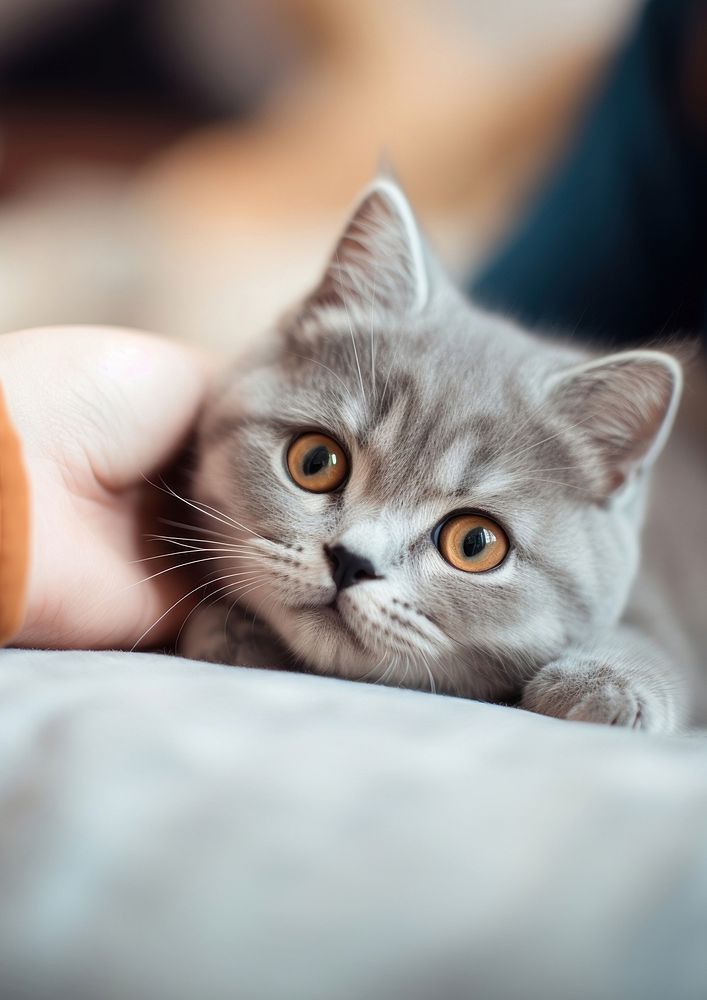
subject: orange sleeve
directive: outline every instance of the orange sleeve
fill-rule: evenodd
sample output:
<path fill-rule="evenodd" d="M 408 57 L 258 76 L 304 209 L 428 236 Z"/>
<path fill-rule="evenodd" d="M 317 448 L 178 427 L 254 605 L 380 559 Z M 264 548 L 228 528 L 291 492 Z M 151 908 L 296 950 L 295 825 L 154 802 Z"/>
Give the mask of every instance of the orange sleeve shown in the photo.
<path fill-rule="evenodd" d="M 0 386 L 0 646 L 9 643 L 22 624 L 29 567 L 29 488 L 19 438 L 10 420 Z"/>

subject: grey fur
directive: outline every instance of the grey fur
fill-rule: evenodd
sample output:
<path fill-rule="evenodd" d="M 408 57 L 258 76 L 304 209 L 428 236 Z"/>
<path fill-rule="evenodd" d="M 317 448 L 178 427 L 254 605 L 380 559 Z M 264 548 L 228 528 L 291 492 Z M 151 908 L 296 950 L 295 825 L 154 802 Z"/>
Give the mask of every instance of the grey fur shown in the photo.
<path fill-rule="evenodd" d="M 181 647 L 186 655 L 240 664 L 265 665 L 295 665 L 320 673 L 521 704 L 549 715 L 669 731 L 687 719 L 687 685 L 668 653 L 628 622 L 650 468 L 669 432 L 682 385 L 679 365 L 669 355 L 651 351 L 629 352 L 599 361 L 573 346 L 532 336 L 507 320 L 478 310 L 461 298 L 423 246 L 409 208 L 397 186 L 384 179 L 368 190 L 341 239 L 319 288 L 287 316 L 251 359 L 230 372 L 207 407 L 199 428 L 198 460 L 191 495 L 204 514 L 200 519 L 215 554 L 217 603 L 190 616 Z M 445 563 L 434 544 L 433 529 L 450 512 L 466 509 L 484 512 L 502 524 L 512 542 L 502 565 L 484 574 L 468 575 Z M 328 496 L 306 493 L 289 480 L 285 452 L 297 432 L 320 429 L 337 438 L 350 454 L 351 475 L 343 491 Z M 336 594 L 323 544 L 340 543 L 372 560 L 379 578 L 340 592 L 336 612 L 326 608 Z M 221 550 L 222 535 L 242 548 Z"/>

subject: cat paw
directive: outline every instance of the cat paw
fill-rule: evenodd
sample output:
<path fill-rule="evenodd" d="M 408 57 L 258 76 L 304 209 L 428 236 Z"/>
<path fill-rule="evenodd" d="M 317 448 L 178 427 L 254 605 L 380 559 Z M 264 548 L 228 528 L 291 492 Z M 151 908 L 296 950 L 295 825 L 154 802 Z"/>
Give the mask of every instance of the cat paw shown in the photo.
<path fill-rule="evenodd" d="M 640 698 L 634 693 L 619 686 L 606 683 L 598 690 L 588 694 L 570 709 L 566 716 L 567 719 L 638 729 L 644 728 L 644 705 Z"/>
<path fill-rule="evenodd" d="M 599 666 L 568 670 L 560 665 L 552 664 L 540 671 L 526 687 L 521 700 L 521 707 L 540 714 L 571 720 L 637 729 L 650 728 L 650 715 L 648 697 L 643 695 L 628 681 L 615 674 L 611 669 Z"/>

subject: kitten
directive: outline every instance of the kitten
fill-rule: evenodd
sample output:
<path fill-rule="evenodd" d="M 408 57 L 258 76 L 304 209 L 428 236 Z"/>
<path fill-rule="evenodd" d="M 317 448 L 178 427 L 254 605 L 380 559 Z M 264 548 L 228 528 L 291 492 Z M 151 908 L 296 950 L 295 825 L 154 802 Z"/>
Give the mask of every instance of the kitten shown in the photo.
<path fill-rule="evenodd" d="M 627 606 L 637 568 L 649 472 L 669 433 L 681 391 L 681 366 L 667 353 L 640 349 L 597 358 L 573 346 L 532 336 L 505 319 L 480 311 L 461 298 L 424 246 L 408 203 L 394 182 L 381 178 L 363 196 L 316 290 L 263 341 L 251 362 L 230 373 L 207 406 L 199 426 L 193 493 L 204 541 L 187 543 L 204 555 L 212 584 L 183 631 L 182 654 L 225 663 L 295 669 L 505 702 L 557 717 L 665 731 L 677 729 L 687 718 L 686 683 L 669 656 L 632 622 Z"/>

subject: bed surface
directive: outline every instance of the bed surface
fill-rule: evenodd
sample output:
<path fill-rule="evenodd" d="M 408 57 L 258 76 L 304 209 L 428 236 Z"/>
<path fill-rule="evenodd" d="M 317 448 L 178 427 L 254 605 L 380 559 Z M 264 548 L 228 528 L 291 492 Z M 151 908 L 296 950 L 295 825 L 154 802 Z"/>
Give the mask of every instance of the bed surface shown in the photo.
<path fill-rule="evenodd" d="M 547 719 L 514 710 L 448 698 L 293 674 L 225 668 L 151 654 L 2 652 L 0 656 L 0 996 L 11 998 L 242 998 L 248 1000 L 450 998 L 704 1000 L 707 991 L 707 735 L 665 738 Z"/>

